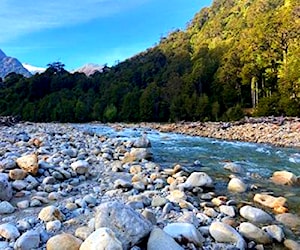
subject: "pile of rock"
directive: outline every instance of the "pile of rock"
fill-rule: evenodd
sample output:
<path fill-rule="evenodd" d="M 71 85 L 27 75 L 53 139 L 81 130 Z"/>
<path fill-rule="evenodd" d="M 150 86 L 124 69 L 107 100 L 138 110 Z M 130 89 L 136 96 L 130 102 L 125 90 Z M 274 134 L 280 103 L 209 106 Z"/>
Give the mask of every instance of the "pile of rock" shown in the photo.
<path fill-rule="evenodd" d="M 175 164 L 169 168 L 163 168 L 151 160 L 151 144 L 145 135 L 137 140 L 123 140 L 84 133 L 68 125 L 56 124 L 24 124 L 1 130 L 0 167 L 0 249 L 46 249 L 50 250 L 71 249 L 148 249 L 152 250 L 169 249 L 229 249 L 233 247 L 240 249 L 261 249 L 265 246 L 276 245 L 298 250 L 300 246 L 296 240 L 299 236 L 300 218 L 295 214 L 289 213 L 286 198 L 258 192 L 251 201 L 239 202 L 229 196 L 219 195 L 214 192 L 216 183 L 206 172 L 190 172 L 182 166 Z M 240 166 L 228 163 L 224 168 L 235 174 L 228 182 L 227 187 L 232 194 L 248 192 L 250 185 L 239 174 L 242 170 Z M 293 174 L 285 172 L 276 172 L 271 179 L 279 185 L 296 185 L 299 181 Z"/>

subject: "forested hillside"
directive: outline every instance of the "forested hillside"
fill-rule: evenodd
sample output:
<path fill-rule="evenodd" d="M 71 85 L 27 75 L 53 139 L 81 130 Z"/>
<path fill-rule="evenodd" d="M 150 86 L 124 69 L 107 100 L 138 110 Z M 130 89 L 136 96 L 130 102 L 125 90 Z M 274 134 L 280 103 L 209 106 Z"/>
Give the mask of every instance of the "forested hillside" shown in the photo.
<path fill-rule="evenodd" d="M 149 121 L 208 120 L 225 120 L 238 119 L 245 115 L 245 111 L 253 111 L 253 115 L 277 115 L 300 116 L 300 0 L 215 0 L 211 7 L 202 9 L 187 25 L 186 30 L 176 30 L 161 39 L 157 45 L 111 68 L 105 67 L 102 73 L 96 73 L 88 77 L 81 73 L 70 73 L 65 71 L 62 63 L 52 63 L 44 73 L 27 78 L 16 74 L 9 74 L 0 84 L 0 115 L 19 115 L 23 120 L 40 121 L 83 122 L 94 120 L 103 121 L 124 121 L 128 122 Z"/>

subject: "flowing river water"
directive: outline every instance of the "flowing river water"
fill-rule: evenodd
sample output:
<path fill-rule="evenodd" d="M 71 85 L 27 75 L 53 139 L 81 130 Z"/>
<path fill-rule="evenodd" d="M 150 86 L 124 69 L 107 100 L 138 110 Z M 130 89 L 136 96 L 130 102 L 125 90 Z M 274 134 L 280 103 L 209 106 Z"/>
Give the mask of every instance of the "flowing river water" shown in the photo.
<path fill-rule="evenodd" d="M 252 191 L 242 194 L 230 194 L 230 197 L 234 198 L 239 201 L 252 201 L 253 194 L 264 192 L 276 196 L 283 196 L 287 198 L 289 210 L 300 215 L 300 187 L 280 186 L 274 184 L 269 180 L 274 171 L 286 170 L 291 172 L 298 176 L 300 175 L 300 150 L 295 148 L 282 148 L 261 144 L 232 141 L 228 141 L 171 133 L 163 133 L 153 130 L 145 128 L 123 128 L 120 130 L 109 126 L 97 124 L 78 125 L 78 127 L 87 131 L 93 133 L 123 140 L 132 140 L 146 133 L 152 144 L 153 161 L 159 164 L 163 167 L 171 168 L 177 163 L 185 167 L 190 171 L 203 171 L 210 175 L 215 181 L 215 192 L 220 195 L 228 195 L 227 188 L 227 184 L 229 180 L 230 172 L 224 169 L 224 165 L 229 161 L 233 162 L 243 167 L 244 172 L 236 175 L 242 177 L 247 184 L 253 187 Z"/>

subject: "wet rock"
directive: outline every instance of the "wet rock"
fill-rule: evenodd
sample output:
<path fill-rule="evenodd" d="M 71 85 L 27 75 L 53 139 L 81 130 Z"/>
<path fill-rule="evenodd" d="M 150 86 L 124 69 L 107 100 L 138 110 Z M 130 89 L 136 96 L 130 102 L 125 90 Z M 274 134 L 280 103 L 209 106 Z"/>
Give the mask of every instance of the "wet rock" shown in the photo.
<path fill-rule="evenodd" d="M 260 244 L 268 244 L 272 242 L 272 240 L 270 236 L 264 231 L 251 223 L 247 222 L 244 222 L 240 224 L 239 228 L 239 232 L 246 238 L 251 241 L 252 240 L 257 243 Z"/>
<path fill-rule="evenodd" d="M 284 214 L 279 214 L 275 216 L 275 219 L 288 227 L 292 229 L 300 230 L 300 217 L 294 214 L 288 213 L 282 213 Z"/>
<path fill-rule="evenodd" d="M 0 224 L 0 236 L 6 239 L 7 240 L 14 240 L 20 236 L 20 233 L 16 226 L 10 223 Z"/>
<path fill-rule="evenodd" d="M 150 236 L 148 240 L 147 246 L 147 250 L 164 250 L 168 249 L 177 250 L 183 250 L 183 248 L 168 234 L 159 228 L 157 227 L 155 227 L 151 232 Z"/>
<path fill-rule="evenodd" d="M 231 162 L 228 163 L 227 162 L 224 166 L 224 169 L 228 170 L 234 173 L 242 173 L 244 172 L 244 168 L 241 166 L 235 163 Z"/>
<path fill-rule="evenodd" d="M 0 173 L 0 200 L 5 201 L 9 201 L 12 197 L 12 188 L 11 184 L 8 180 L 8 176 L 6 174 L 2 173 Z"/>
<path fill-rule="evenodd" d="M 89 163 L 87 161 L 83 160 L 79 160 L 75 162 L 74 161 L 71 165 L 71 168 L 78 174 L 86 174 L 88 171 L 89 167 Z"/>
<path fill-rule="evenodd" d="M 104 228 L 99 228 L 90 235 L 87 238 L 80 246 L 80 250 L 89 250 L 94 249 L 101 250 L 105 250 L 109 249 L 114 250 L 122 250 L 122 244 L 116 237 L 113 231 L 109 228 L 108 228 L 102 227 Z"/>
<path fill-rule="evenodd" d="M 183 185 L 182 185 L 183 187 L 188 189 L 196 187 L 213 187 L 213 181 L 211 177 L 207 174 L 204 172 L 193 172 L 187 179 Z"/>
<path fill-rule="evenodd" d="M 254 201 L 264 206 L 271 208 L 276 209 L 276 211 L 279 211 L 279 208 L 284 208 L 286 204 L 287 199 L 283 197 L 276 197 L 266 194 L 256 194 L 254 197 Z M 285 211 L 288 209 L 281 209 L 281 211 Z"/>
<path fill-rule="evenodd" d="M 278 242 L 282 242 L 285 236 L 284 235 L 283 229 L 280 227 L 276 225 L 271 225 L 261 228 L 267 233 L 268 233 L 269 236 L 274 239 Z"/>
<path fill-rule="evenodd" d="M 133 146 L 133 147 L 138 148 L 147 148 L 151 147 L 151 143 L 149 139 L 147 138 L 146 134 L 143 134 L 141 137 L 134 141 Z"/>
<path fill-rule="evenodd" d="M 7 201 L 2 201 L 4 202 L 0 202 L 0 215 L 3 214 L 10 214 L 14 212 L 15 210 L 15 208 Z"/>
<path fill-rule="evenodd" d="M 79 250 L 82 243 L 83 242 L 79 239 L 70 234 L 64 233 L 60 234 L 59 234 L 52 237 L 47 241 L 46 248 L 48 250 L 64 250 L 68 249 L 73 250 Z"/>
<path fill-rule="evenodd" d="M 181 241 L 185 242 L 187 241 L 193 243 L 197 246 L 200 247 L 205 240 L 204 238 L 194 225 L 189 223 L 171 223 L 164 227 L 163 231 L 164 231 L 171 236 L 176 239 L 180 242 Z"/>
<path fill-rule="evenodd" d="M 119 202 L 108 202 L 104 203 L 97 207 L 95 218 L 95 228 L 107 227 L 111 229 L 115 234 L 117 238 L 121 241 L 123 246 L 125 249 L 136 244 L 149 234 L 153 227 L 151 223 L 140 214 L 134 210 L 130 207 L 123 204 Z"/>
<path fill-rule="evenodd" d="M 210 225 L 209 230 L 210 235 L 218 242 L 229 243 L 235 244 L 238 249 L 246 249 L 246 243 L 241 235 L 232 227 L 231 226 L 224 223 L 215 221 Z"/>
<path fill-rule="evenodd" d="M 15 249 L 20 250 L 27 250 L 38 249 L 41 241 L 39 232 L 32 230 L 31 230 L 22 234 L 17 240 L 15 244 Z"/>
<path fill-rule="evenodd" d="M 229 181 L 227 189 L 230 191 L 235 192 L 241 193 L 246 191 L 247 189 L 247 185 L 240 179 L 235 177 L 233 178 Z"/>
<path fill-rule="evenodd" d="M 38 173 L 38 168 L 39 170 L 38 163 L 38 158 L 36 154 L 29 154 L 31 155 L 26 155 L 18 158 L 16 161 L 17 165 L 22 169 L 28 173 L 35 175 Z"/>
<path fill-rule="evenodd" d="M 297 176 L 290 172 L 286 171 L 278 171 L 274 172 L 272 178 L 271 176 L 271 180 L 276 184 L 283 185 L 293 185 L 297 183 L 298 182 L 297 177 Z"/>
<path fill-rule="evenodd" d="M 46 207 L 41 210 L 38 216 L 39 219 L 45 222 L 47 222 L 57 220 L 63 221 L 64 217 L 64 216 L 58 208 L 52 205 Z"/>
<path fill-rule="evenodd" d="M 246 219 L 253 223 L 271 223 L 273 220 L 272 216 L 267 213 L 264 211 L 258 208 L 253 207 L 248 205 L 244 206 L 240 209 L 240 215 Z"/>
<path fill-rule="evenodd" d="M 9 178 L 13 180 L 22 180 L 27 176 L 27 172 L 25 170 L 21 169 L 13 169 L 9 171 Z"/>

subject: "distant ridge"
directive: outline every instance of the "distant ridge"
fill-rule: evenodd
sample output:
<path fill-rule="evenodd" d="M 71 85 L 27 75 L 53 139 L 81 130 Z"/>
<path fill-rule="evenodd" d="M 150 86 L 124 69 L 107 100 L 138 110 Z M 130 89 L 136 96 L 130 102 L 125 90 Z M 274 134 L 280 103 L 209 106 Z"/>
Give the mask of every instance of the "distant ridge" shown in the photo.
<path fill-rule="evenodd" d="M 24 75 L 26 77 L 30 77 L 32 74 L 25 68 L 23 66 L 19 60 L 15 58 L 7 56 L 6 55 L 0 48 L 0 77 L 3 78 L 8 75 L 8 74 L 13 72 L 16 73 Z"/>
<path fill-rule="evenodd" d="M 73 71 L 74 72 L 84 73 L 85 75 L 90 76 L 94 74 L 96 72 L 100 72 L 100 74 L 103 70 L 104 66 L 102 65 L 90 63 L 88 64 L 87 64 Z"/>
<path fill-rule="evenodd" d="M 43 73 L 46 69 L 46 68 L 34 66 L 27 63 L 22 63 L 23 67 L 29 71 L 30 73 L 34 74 L 39 73 Z"/>

